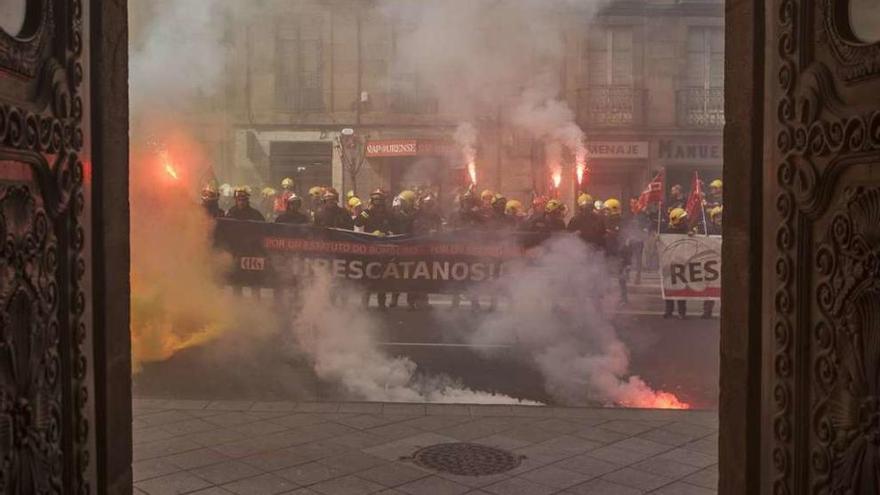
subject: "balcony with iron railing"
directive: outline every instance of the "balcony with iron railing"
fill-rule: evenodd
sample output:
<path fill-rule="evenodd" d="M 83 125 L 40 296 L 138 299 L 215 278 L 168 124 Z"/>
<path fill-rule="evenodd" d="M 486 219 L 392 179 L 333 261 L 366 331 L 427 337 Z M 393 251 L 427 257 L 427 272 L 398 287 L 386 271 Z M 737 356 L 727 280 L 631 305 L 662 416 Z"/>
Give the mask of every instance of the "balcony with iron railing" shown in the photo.
<path fill-rule="evenodd" d="M 721 129 L 724 125 L 724 88 L 687 88 L 677 91 L 677 112 L 678 124 L 683 127 L 710 129 Z"/>
<path fill-rule="evenodd" d="M 631 86 L 615 85 L 613 86 L 593 86 L 579 90 L 577 104 L 578 120 L 581 125 L 587 127 L 628 127 L 642 125 L 644 121 L 645 90 L 635 88 Z"/>

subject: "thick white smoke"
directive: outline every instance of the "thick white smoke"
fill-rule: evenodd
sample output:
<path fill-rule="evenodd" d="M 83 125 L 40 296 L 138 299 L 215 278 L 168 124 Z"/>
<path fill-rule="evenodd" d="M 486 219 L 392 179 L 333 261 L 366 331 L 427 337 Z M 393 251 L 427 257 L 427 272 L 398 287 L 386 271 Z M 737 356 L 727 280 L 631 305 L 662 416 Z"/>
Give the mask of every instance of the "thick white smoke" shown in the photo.
<path fill-rule="evenodd" d="M 590 249 L 577 236 L 563 235 L 546 241 L 540 248 L 541 254 L 528 262 L 510 267 L 497 282 L 496 289 L 502 292 L 507 303 L 486 318 L 468 339 L 475 344 L 500 344 L 514 342 L 524 350 L 544 376 L 546 391 L 559 402 L 568 405 L 584 405 L 595 404 L 640 407 L 678 407 L 682 405 L 673 395 L 651 389 L 640 377 L 629 375 L 629 352 L 601 310 L 601 296 L 614 283 L 609 268 L 610 264 L 601 253 Z"/>
<path fill-rule="evenodd" d="M 300 300 L 293 304 L 299 308 L 294 311 L 292 330 L 294 338 L 292 352 L 306 354 L 319 379 L 340 384 L 352 399 L 395 402 L 468 403 L 492 404 L 536 404 L 535 402 L 518 400 L 507 396 L 471 390 L 445 377 L 420 375 L 414 362 L 405 357 L 389 355 L 379 348 L 379 323 L 373 314 L 359 304 L 360 293 L 332 283 L 328 273 L 316 272 L 306 285 L 309 289 L 302 292 Z M 358 299 L 357 305 L 340 302 Z"/>

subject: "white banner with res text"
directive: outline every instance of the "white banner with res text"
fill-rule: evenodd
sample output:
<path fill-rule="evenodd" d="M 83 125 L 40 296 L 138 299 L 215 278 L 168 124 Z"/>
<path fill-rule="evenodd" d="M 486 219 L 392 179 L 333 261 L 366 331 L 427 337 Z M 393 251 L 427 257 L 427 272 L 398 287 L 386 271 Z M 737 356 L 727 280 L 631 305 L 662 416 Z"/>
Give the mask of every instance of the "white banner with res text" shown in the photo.
<path fill-rule="evenodd" d="M 721 299 L 721 236 L 716 236 L 673 234 L 660 234 L 658 250 L 659 250 L 662 293 L 664 299 L 682 300 L 693 299 Z"/>

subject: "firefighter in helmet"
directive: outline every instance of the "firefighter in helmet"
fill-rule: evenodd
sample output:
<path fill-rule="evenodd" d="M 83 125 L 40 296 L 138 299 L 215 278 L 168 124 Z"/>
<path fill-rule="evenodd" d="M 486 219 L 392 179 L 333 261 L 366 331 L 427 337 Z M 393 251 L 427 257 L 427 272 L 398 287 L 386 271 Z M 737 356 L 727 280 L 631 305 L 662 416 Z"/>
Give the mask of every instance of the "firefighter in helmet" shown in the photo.
<path fill-rule="evenodd" d="M 706 198 L 706 202 L 705 206 L 707 210 L 723 205 L 723 183 L 721 179 L 715 179 L 709 183 L 709 190 Z"/>
<path fill-rule="evenodd" d="M 201 204 L 210 218 L 219 218 L 224 216 L 224 212 L 219 206 L 219 200 L 220 196 L 213 184 L 206 184 L 201 191 Z"/>
<path fill-rule="evenodd" d="M 594 199 L 588 193 L 584 192 L 579 195 L 577 199 L 577 211 L 567 225 L 567 230 L 571 232 L 577 232 L 581 239 L 585 242 L 597 248 L 603 247 L 605 233 L 604 218 L 596 212 L 595 208 Z"/>
<path fill-rule="evenodd" d="M 398 204 L 393 213 L 393 232 L 397 234 L 402 234 L 409 235 L 413 233 L 414 223 L 416 216 L 416 203 L 417 197 L 415 192 L 408 189 L 399 193 L 397 199 Z"/>
<path fill-rule="evenodd" d="M 286 200 L 286 208 L 284 212 L 279 215 L 275 220 L 276 223 L 303 225 L 311 223 L 308 215 L 302 211 L 302 200 L 297 194 L 293 194 Z"/>
<path fill-rule="evenodd" d="M 387 195 L 381 188 L 375 190 L 370 194 L 369 205 L 354 221 L 354 225 L 361 228 L 364 232 L 376 235 L 386 235 L 392 231 L 392 219 L 391 214 L 387 207 Z M 387 308 L 388 297 L 388 293 L 377 293 L 377 302 L 379 309 L 383 310 Z M 371 292 L 365 292 L 362 297 L 362 302 L 365 307 L 369 306 Z"/>
<path fill-rule="evenodd" d="M 486 218 L 482 213 L 481 206 L 476 198 L 472 187 L 469 187 L 466 191 L 458 196 L 457 200 L 458 206 L 458 210 L 455 214 L 453 222 L 456 228 L 465 229 L 479 227 L 484 225 Z"/>
<path fill-rule="evenodd" d="M 333 188 L 328 188 L 324 190 L 322 198 L 323 201 L 321 207 L 314 218 L 314 225 L 320 227 L 353 230 L 353 222 L 348 212 L 339 205 L 339 193 Z"/>
<path fill-rule="evenodd" d="M 418 198 L 418 206 L 414 223 L 413 230 L 415 234 L 426 234 L 440 231 L 443 225 L 443 219 L 438 206 L 436 196 L 430 192 Z"/>
<path fill-rule="evenodd" d="M 564 231 L 566 227 L 564 219 L 566 208 L 558 199 L 550 199 L 545 204 L 543 213 L 530 218 L 526 226 L 526 230 L 537 232 L 553 233 L 552 232 Z"/>
<path fill-rule="evenodd" d="M 309 213 L 313 220 L 315 216 L 321 208 L 323 203 L 323 197 L 325 188 L 320 186 L 312 186 L 308 191 L 308 200 L 309 202 L 308 207 Z"/>
<path fill-rule="evenodd" d="M 359 197 L 353 195 L 346 200 L 346 208 L 352 220 L 354 226 L 354 230 L 358 231 L 362 231 L 361 227 L 355 225 L 358 217 L 363 210 L 363 204 Z"/>
<path fill-rule="evenodd" d="M 668 232 L 671 234 L 684 234 L 693 235 L 693 231 L 690 230 L 688 224 L 688 216 L 686 210 L 680 207 L 677 207 L 670 210 L 668 217 Z M 666 299 L 665 306 L 664 318 L 671 318 L 676 308 L 678 318 L 683 319 L 687 317 L 687 304 L 686 300 L 676 300 Z"/>
<path fill-rule="evenodd" d="M 289 177 L 285 177 L 281 182 L 281 186 L 282 188 L 281 193 L 276 196 L 273 207 L 273 210 L 276 215 L 281 215 L 286 211 L 289 198 L 295 195 L 295 184 L 293 179 Z"/>
<path fill-rule="evenodd" d="M 516 218 L 506 214 L 508 200 L 504 195 L 497 193 L 492 200 L 491 211 L 491 215 L 488 223 L 491 228 L 499 230 L 508 230 L 516 228 Z"/>
<path fill-rule="evenodd" d="M 250 189 L 246 186 L 240 186 L 234 189 L 233 195 L 235 203 L 226 213 L 227 218 L 238 220 L 265 221 L 264 216 L 250 205 Z"/>
<path fill-rule="evenodd" d="M 524 213 L 522 204 L 519 200 L 511 199 L 507 201 L 505 208 L 505 215 L 509 218 L 511 223 L 517 228 L 520 226 L 523 220 Z"/>
<path fill-rule="evenodd" d="M 605 217 L 605 229 L 604 244 L 606 255 L 611 261 L 618 280 L 620 297 L 619 304 L 623 305 L 628 304 L 627 276 L 631 261 L 630 243 L 622 227 L 622 212 L 620 200 L 613 198 L 609 198 L 603 204 L 603 210 Z"/>

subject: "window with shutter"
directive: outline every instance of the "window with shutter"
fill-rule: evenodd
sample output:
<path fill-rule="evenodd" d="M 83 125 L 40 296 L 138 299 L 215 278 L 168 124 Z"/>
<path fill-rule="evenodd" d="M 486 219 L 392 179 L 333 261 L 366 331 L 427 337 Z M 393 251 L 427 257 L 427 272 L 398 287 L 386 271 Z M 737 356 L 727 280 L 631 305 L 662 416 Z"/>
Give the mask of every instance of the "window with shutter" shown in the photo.
<path fill-rule="evenodd" d="M 280 24 L 277 34 L 276 56 L 277 60 L 276 83 L 276 103 L 282 111 L 320 111 L 324 109 L 323 81 L 323 47 L 322 32 L 323 20 L 321 16 L 299 18 L 299 22 Z"/>

